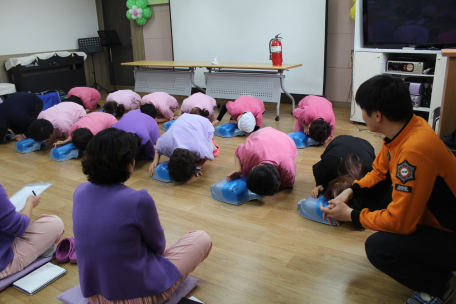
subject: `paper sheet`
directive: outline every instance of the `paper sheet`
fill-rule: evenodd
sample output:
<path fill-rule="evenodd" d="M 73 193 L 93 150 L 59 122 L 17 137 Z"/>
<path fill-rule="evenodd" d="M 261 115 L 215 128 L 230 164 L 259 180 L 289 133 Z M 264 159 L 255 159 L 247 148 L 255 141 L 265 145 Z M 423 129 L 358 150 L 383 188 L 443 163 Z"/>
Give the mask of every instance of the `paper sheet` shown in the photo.
<path fill-rule="evenodd" d="M 24 187 L 10 198 L 10 200 L 16 208 L 16 211 L 19 212 L 22 210 L 25 205 L 28 196 L 33 195 L 33 190 L 38 197 L 41 193 L 42 193 L 53 184 L 51 183 L 38 183 L 36 184 L 31 184 L 27 185 Z"/>

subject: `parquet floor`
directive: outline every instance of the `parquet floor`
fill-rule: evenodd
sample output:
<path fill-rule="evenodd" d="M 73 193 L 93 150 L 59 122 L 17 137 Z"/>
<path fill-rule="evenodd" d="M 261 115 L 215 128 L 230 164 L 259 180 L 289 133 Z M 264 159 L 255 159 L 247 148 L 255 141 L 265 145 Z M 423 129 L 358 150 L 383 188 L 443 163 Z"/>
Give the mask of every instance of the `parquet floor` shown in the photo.
<path fill-rule="evenodd" d="M 211 254 L 191 275 L 201 280 L 191 294 L 208 304 L 241 303 L 404 303 L 412 292 L 374 268 L 368 261 L 364 252 L 364 241 L 373 232 L 369 231 L 359 232 L 351 231 L 344 227 L 332 227 L 304 219 L 297 211 L 297 204 L 300 199 L 308 197 L 315 184 L 311 166 L 318 161 L 325 147 L 311 147 L 300 150 L 296 160 L 298 169 L 294 188 L 282 191 L 261 201 L 252 201 L 240 206 L 234 206 L 214 200 L 210 195 L 210 186 L 223 178 L 234 169 L 234 149 L 246 139 L 242 137 L 226 139 L 217 137 L 216 141 L 222 150 L 213 162 L 207 162 L 204 166 L 203 176 L 193 179 L 185 184 L 168 184 L 153 180 L 148 175 L 149 161 L 137 161 L 134 174 L 126 184 L 135 189 L 147 189 L 156 203 L 168 244 L 172 244 L 189 230 L 204 229 L 212 237 L 213 247 Z M 72 196 L 76 187 L 87 180 L 81 170 L 80 160 L 57 162 L 49 159 L 49 149 L 27 154 L 14 153 L 14 142 L 0 145 L 0 182 L 11 196 L 26 184 L 41 181 L 55 183 L 42 196 L 41 203 L 33 212 L 34 219 L 41 214 L 55 214 L 61 217 L 65 224 L 65 237 L 72 237 Z M 33 296 L 29 296 L 11 287 L 0 293 L 0 303 L 10 304 L 29 303 L 61 303 L 55 298 L 58 294 L 79 284 L 77 265 L 67 264 L 60 265 L 69 271 L 66 275 Z M 378 153 L 382 143 L 380 137 L 358 129 L 366 129 L 366 125 L 356 125 L 349 122 L 349 108 L 335 108 L 336 120 L 335 136 L 345 134 L 361 137 L 372 143 Z M 290 114 L 291 104 L 281 105 L 281 121 L 275 122 L 275 104 L 266 104 L 264 126 L 271 126 L 285 132 L 293 131 L 295 120 Z M 227 114 L 221 123 L 228 123 Z"/>

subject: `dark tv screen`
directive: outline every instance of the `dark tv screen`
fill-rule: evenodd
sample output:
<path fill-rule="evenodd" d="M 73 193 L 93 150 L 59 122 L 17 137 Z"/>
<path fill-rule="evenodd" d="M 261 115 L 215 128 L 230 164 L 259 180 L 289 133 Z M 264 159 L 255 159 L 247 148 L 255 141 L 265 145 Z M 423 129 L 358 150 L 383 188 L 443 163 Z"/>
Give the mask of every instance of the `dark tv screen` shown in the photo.
<path fill-rule="evenodd" d="M 447 47 L 456 46 L 456 0 L 363 0 L 363 17 L 364 45 L 367 47 L 401 47 L 409 45 L 414 45 L 418 47 Z"/>

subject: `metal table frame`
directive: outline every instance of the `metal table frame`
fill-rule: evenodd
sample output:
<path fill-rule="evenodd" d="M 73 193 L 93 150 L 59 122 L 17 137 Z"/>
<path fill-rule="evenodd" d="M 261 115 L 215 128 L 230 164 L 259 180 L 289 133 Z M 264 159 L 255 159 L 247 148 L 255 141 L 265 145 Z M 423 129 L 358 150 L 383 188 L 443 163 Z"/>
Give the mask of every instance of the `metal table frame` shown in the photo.
<path fill-rule="evenodd" d="M 294 111 L 295 105 L 295 101 L 292 95 L 285 89 L 284 80 L 285 79 L 284 70 L 290 70 L 288 69 L 276 69 L 270 66 L 265 68 L 253 67 L 237 67 L 235 63 L 226 65 L 235 65 L 231 68 L 214 66 L 209 63 L 201 62 L 169 62 L 164 61 L 162 66 L 160 61 L 137 61 L 139 62 L 122 63 L 122 65 L 133 65 L 136 69 L 149 71 L 158 73 L 163 72 L 174 72 L 179 73 L 186 72 L 190 74 L 190 79 L 191 85 L 206 94 L 206 91 L 195 83 L 194 77 L 196 68 L 206 68 L 208 72 L 205 73 L 205 84 L 207 88 L 209 78 L 213 75 L 248 77 L 261 77 L 279 79 L 280 88 L 288 97 L 292 103 L 292 108 Z M 276 116 L 276 121 L 279 121 L 280 109 L 280 92 L 277 99 Z M 290 65 L 290 68 L 298 67 L 302 65 Z M 218 98 L 218 107 L 220 107 L 220 98 Z M 240 65 L 250 65 L 241 63 Z M 261 66 L 265 64 L 257 64 Z"/>
<path fill-rule="evenodd" d="M 280 79 L 280 87 L 283 92 L 289 97 L 292 103 L 292 111 L 295 107 L 295 101 L 292 95 L 287 92 L 284 86 L 284 81 L 285 75 L 283 74 L 284 70 L 270 71 L 272 70 L 266 70 L 240 69 L 242 70 L 234 69 L 227 69 L 212 67 L 206 67 L 209 73 L 205 73 L 205 83 L 207 88 L 207 83 L 208 79 L 211 73 L 215 74 L 235 76 L 240 75 L 244 77 L 248 76 L 257 77 L 271 77 Z M 276 116 L 275 120 L 278 121 L 280 116 L 280 94 L 277 103 L 276 112 Z M 220 100 L 218 99 L 217 107 L 220 107 Z M 202 89 L 194 84 L 197 88 Z"/>

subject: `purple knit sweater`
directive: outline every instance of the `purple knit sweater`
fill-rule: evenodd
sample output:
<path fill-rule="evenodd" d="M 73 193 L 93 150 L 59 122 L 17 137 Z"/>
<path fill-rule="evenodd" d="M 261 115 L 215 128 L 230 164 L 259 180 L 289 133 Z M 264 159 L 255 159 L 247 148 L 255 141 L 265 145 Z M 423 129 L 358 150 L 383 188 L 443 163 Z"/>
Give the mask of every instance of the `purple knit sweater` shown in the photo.
<path fill-rule="evenodd" d="M 157 140 L 160 136 L 160 131 L 157 122 L 150 116 L 141 112 L 139 109 L 128 112 L 127 114 L 123 115 L 121 119 L 113 125 L 113 128 L 119 129 L 124 131 L 133 133 L 139 136 L 140 140 L 140 145 L 139 150 L 138 159 L 153 159 L 155 155 L 155 151 L 154 146 Z"/>
<path fill-rule="evenodd" d="M 8 198 L 5 190 L 1 184 L 0 187 L 0 271 L 3 271 L 13 259 L 14 255 L 11 247 L 16 237 L 20 237 L 24 234 L 30 223 L 30 219 L 26 216 L 16 212 L 15 207 Z"/>
<path fill-rule="evenodd" d="M 98 185 L 91 183 L 83 183 L 78 186 L 73 197 L 73 228 L 75 239 L 75 247 L 78 259 L 78 267 L 81 289 L 85 298 L 99 294 L 109 300 L 124 300 L 155 295 L 165 291 L 180 279 L 181 273 L 172 263 L 161 255 L 165 249 L 166 242 L 163 228 L 161 226 L 155 204 L 152 198 L 146 190 L 134 190 L 122 184 Z"/>

